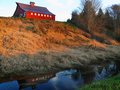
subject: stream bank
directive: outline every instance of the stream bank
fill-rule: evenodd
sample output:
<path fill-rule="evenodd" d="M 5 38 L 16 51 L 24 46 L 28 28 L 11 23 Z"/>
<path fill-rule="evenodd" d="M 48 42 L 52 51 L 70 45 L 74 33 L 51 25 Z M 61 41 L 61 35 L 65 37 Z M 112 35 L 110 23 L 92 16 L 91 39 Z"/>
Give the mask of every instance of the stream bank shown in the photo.
<path fill-rule="evenodd" d="M 65 70 L 66 69 L 82 69 L 87 70 L 92 69 L 93 64 L 94 65 L 103 64 L 111 61 L 118 62 L 119 64 L 120 60 L 120 47 L 118 46 L 108 46 L 107 48 L 103 49 L 95 48 L 91 48 L 83 46 L 84 47 L 72 48 L 71 50 L 64 52 L 47 51 L 42 51 L 36 54 L 32 55 L 23 54 L 16 56 L 6 57 L 1 55 L 0 58 L 0 73 L 1 71 L 0 77 L 2 78 L 12 76 L 32 76 L 45 74 L 51 72 L 55 73 L 61 71 Z M 119 68 L 119 65 L 118 66 Z"/>
<path fill-rule="evenodd" d="M 23 79 L 17 78 L 16 79 L 16 80 L 11 81 L 7 80 L 10 82 L 1 82 L 0 85 L 0 89 L 5 90 L 76 90 L 76 88 L 78 88 L 82 87 L 87 84 L 91 84 L 89 83 L 97 81 L 100 80 L 102 80 L 106 78 L 111 77 L 117 74 L 118 74 L 118 70 L 117 66 L 115 62 L 109 62 L 102 65 L 95 65 L 91 67 L 93 67 L 92 69 L 88 71 L 84 70 L 72 69 L 61 71 L 55 74 L 52 73 L 47 75 L 42 76 L 38 75 L 38 76 L 29 77 L 29 76 Z M 5 86 L 9 85 L 9 87 L 7 87 Z"/>

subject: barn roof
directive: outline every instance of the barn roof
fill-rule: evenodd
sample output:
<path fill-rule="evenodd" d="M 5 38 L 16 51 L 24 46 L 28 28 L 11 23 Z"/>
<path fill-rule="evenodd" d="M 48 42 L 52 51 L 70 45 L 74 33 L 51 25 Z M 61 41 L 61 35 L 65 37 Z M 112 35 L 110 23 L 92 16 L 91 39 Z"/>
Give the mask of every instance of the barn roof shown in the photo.
<path fill-rule="evenodd" d="M 46 7 L 34 6 L 32 7 L 31 5 L 19 3 L 17 1 L 17 5 L 19 5 L 21 9 L 25 10 L 23 11 L 28 11 L 33 12 L 46 14 L 53 15 L 55 15 L 49 11 Z"/>

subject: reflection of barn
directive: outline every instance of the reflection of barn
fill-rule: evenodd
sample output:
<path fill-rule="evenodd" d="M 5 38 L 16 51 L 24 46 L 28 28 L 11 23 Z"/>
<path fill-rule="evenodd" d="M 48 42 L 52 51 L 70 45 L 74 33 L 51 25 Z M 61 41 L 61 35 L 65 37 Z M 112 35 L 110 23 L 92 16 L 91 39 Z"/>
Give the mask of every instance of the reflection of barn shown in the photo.
<path fill-rule="evenodd" d="M 30 2 L 30 5 L 27 4 L 17 3 L 17 7 L 15 12 L 13 16 L 15 17 L 19 17 L 32 18 L 44 20 L 55 20 L 55 15 L 49 11 L 46 7 L 43 7 L 35 6 L 35 3 L 34 2 Z"/>
<path fill-rule="evenodd" d="M 19 90 L 21 90 L 28 87 L 32 87 L 33 90 L 36 86 L 36 84 L 41 83 L 43 83 L 49 80 L 50 78 L 55 77 L 55 74 L 51 73 L 51 74 L 42 75 L 37 77 L 31 78 L 20 80 L 18 80 L 19 86 Z"/>

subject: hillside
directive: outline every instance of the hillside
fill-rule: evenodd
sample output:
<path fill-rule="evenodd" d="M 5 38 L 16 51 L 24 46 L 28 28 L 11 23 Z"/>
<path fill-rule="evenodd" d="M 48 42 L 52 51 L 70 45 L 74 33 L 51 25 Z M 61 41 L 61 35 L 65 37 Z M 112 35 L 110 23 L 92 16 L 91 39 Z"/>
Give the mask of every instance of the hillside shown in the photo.
<path fill-rule="evenodd" d="M 47 21 L 43 21 L 30 19 L 10 18 L 0 18 L 0 54 L 7 56 L 11 55 L 15 55 L 23 53 L 28 54 L 34 54 L 42 50 L 49 51 L 47 50 L 58 51 L 65 51 L 75 47 L 84 46 L 96 47 L 105 48 L 106 44 L 101 43 L 98 41 L 91 39 L 91 35 L 90 34 L 83 31 L 67 23 L 61 22 Z M 96 36 L 106 41 L 107 43 L 108 41 L 110 45 L 120 45 L 116 41 L 106 36 L 99 33 L 95 33 Z"/>
<path fill-rule="evenodd" d="M 106 62 L 119 60 L 120 56 L 120 50 L 119 43 L 105 35 L 106 34 L 102 34 L 95 32 L 91 35 L 77 28 L 76 27 L 64 22 L 44 21 L 35 20 L 31 19 L 27 19 L 21 18 L 23 19 L 15 18 L 0 18 L 0 66 L 0 70 L 1 74 L 0 75 L 1 79 L 8 77 L 12 77 L 10 79 L 14 78 L 14 76 L 22 76 L 44 74 L 51 72 L 55 73 L 62 70 L 66 69 L 77 68 L 89 68 L 94 64 L 102 64 Z M 93 34 L 96 38 L 93 39 Z M 100 41 L 95 41 L 98 40 Z"/>

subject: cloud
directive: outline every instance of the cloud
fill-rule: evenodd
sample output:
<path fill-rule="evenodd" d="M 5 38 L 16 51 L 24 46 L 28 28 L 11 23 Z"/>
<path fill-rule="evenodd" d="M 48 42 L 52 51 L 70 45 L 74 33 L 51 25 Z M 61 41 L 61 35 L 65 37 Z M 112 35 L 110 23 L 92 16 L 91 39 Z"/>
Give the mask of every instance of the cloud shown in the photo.
<path fill-rule="evenodd" d="M 120 0 L 113 0 L 115 1 L 111 0 L 102 0 L 103 9 L 104 8 L 109 7 L 114 4 L 120 4 Z"/>
<path fill-rule="evenodd" d="M 63 6 L 63 4 L 59 2 L 61 1 L 57 0 L 53 0 L 55 1 L 51 0 L 46 0 L 46 2 L 50 5 L 54 6 L 55 7 L 59 7 Z"/>
<path fill-rule="evenodd" d="M 50 10 L 51 11 L 56 15 L 56 20 L 61 21 L 65 21 L 69 18 L 71 18 L 71 14 L 73 10 L 77 8 L 79 5 L 79 0 L 53 0 L 55 1 L 51 0 L 46 0 L 47 4 L 48 2 L 49 7 L 48 7 Z"/>

